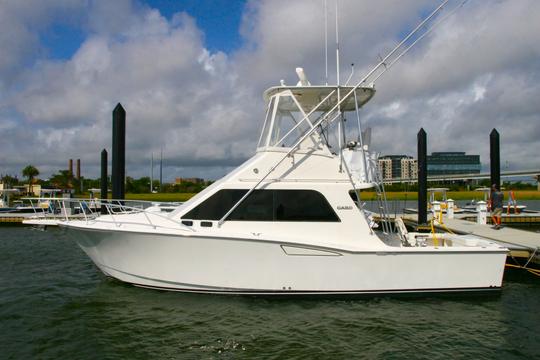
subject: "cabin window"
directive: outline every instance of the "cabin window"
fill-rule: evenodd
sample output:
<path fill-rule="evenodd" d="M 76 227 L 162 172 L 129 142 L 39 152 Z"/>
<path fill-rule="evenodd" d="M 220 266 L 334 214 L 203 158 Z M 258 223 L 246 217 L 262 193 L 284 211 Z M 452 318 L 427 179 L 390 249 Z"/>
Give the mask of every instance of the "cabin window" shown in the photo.
<path fill-rule="evenodd" d="M 227 220 L 232 221 L 299 221 L 322 222 L 340 222 L 339 218 L 322 194 L 313 190 L 254 190 L 231 214 Z M 207 220 L 220 220 L 248 190 L 229 189 L 219 191 L 184 215 L 182 219 Z"/>
<path fill-rule="evenodd" d="M 327 222 L 334 222 L 339 221 L 338 217 L 322 194 L 316 191 L 308 190 L 275 190 L 274 199 L 275 221 L 304 221 Z"/>
<path fill-rule="evenodd" d="M 220 220 L 226 213 L 248 190 L 240 190 L 232 189 L 230 190 L 221 190 L 217 192 L 183 216 L 182 219 L 205 220 Z"/>
<path fill-rule="evenodd" d="M 228 220 L 249 221 L 273 221 L 273 191 L 265 190 L 255 190 L 230 214 Z M 226 211 L 228 211 L 234 204 L 233 202 Z"/>

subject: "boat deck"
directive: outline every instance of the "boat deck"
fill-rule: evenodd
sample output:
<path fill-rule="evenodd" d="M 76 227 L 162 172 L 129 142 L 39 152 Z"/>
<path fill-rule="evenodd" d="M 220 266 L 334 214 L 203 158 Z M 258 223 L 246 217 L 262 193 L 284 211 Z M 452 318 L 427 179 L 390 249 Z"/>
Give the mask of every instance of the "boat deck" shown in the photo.
<path fill-rule="evenodd" d="M 498 230 L 489 225 L 478 224 L 474 221 L 467 220 L 468 215 L 456 215 L 454 219 L 449 219 L 445 216 L 443 219 L 443 225 L 435 226 L 440 230 L 445 231 L 449 230 L 458 234 L 472 234 L 488 240 L 496 242 L 510 249 L 509 258 L 521 258 L 523 263 L 531 261 L 536 264 L 540 264 L 540 233 L 513 228 L 505 226 Z M 417 214 L 403 214 L 402 217 L 405 222 L 414 227 L 417 227 Z"/>
<path fill-rule="evenodd" d="M 482 225 L 472 221 L 467 220 L 468 216 L 457 216 L 453 219 L 443 218 L 443 222 L 444 226 L 436 226 L 444 230 L 445 227 L 454 232 L 462 234 L 473 234 L 491 240 L 506 244 L 510 249 L 523 250 L 535 250 L 540 248 L 540 233 L 513 228 L 505 226 L 498 230 L 494 229 L 491 225 Z M 403 214 L 402 218 L 410 224 L 413 223 L 416 225 L 417 215 Z"/>
<path fill-rule="evenodd" d="M 453 219 L 444 219 L 443 222 L 448 228 L 455 232 L 473 234 L 485 238 L 512 245 L 512 248 L 526 248 L 534 250 L 540 248 L 540 233 L 503 226 L 498 231 L 489 225 L 483 225 L 463 219 L 455 218 Z"/>

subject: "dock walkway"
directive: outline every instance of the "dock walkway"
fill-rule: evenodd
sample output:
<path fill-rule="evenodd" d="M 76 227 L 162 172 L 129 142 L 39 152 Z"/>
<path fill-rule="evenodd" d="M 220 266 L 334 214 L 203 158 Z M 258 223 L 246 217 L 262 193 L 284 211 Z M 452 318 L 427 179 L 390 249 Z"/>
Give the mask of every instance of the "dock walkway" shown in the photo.
<path fill-rule="evenodd" d="M 452 219 L 448 219 L 447 217 L 443 217 L 443 226 L 439 225 L 435 227 L 444 231 L 447 229 L 458 234 L 472 234 L 498 243 L 506 247 L 510 250 L 510 256 L 515 257 L 519 257 L 533 260 L 533 262 L 540 263 L 540 233 L 533 232 L 504 226 L 498 230 L 494 229 L 491 225 L 483 225 L 464 219 L 467 216 L 459 215 Z M 412 225 L 417 225 L 417 214 L 402 214 L 402 219 Z"/>
<path fill-rule="evenodd" d="M 498 230 L 494 229 L 489 225 L 483 225 L 473 222 L 457 218 L 451 219 L 444 218 L 443 222 L 449 229 L 455 232 L 471 234 L 499 242 L 533 250 L 540 249 L 540 233 L 517 229 L 505 226 Z"/>

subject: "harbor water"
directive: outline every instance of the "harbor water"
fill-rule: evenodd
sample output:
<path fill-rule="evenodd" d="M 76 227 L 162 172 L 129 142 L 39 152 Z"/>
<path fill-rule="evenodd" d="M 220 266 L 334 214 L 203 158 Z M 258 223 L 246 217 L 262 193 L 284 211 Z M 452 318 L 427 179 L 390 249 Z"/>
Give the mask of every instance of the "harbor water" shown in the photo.
<path fill-rule="evenodd" d="M 37 231 L 27 227 L 3 227 L 0 231 L 0 358 L 5 359 L 263 359 L 349 359 L 353 358 L 416 359 L 531 359 L 539 357 L 540 331 L 540 278 L 519 269 L 506 273 L 502 291 L 491 295 L 460 295 L 400 297 L 278 299 L 254 297 L 185 294 L 137 288 L 106 278 L 74 243 L 62 237 L 60 230 Z"/>

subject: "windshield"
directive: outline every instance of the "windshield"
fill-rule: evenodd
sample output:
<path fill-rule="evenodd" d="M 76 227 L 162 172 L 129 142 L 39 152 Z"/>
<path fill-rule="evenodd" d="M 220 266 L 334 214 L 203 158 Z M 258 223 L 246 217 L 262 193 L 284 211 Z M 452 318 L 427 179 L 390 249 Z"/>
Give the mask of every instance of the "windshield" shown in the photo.
<path fill-rule="evenodd" d="M 285 91 L 272 97 L 270 101 L 264 125 L 258 145 L 259 148 L 268 147 L 292 147 L 307 133 L 312 129 L 312 122 L 307 118 L 305 113 L 296 99 L 290 91 Z M 316 131 L 298 145 L 302 148 L 317 146 L 319 142 L 319 137 Z"/>

